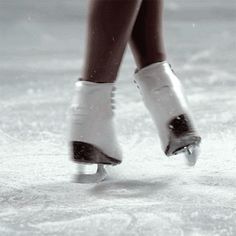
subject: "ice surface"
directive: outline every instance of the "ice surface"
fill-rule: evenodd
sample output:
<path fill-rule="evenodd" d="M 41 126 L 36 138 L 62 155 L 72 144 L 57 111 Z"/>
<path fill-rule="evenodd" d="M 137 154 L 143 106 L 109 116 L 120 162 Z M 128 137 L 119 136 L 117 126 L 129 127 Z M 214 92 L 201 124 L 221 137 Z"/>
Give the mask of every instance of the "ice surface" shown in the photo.
<path fill-rule="evenodd" d="M 203 138 L 201 156 L 195 168 L 187 168 L 182 157 L 167 158 L 161 151 L 155 128 L 141 101 L 137 88 L 133 84 L 132 74 L 135 67 L 129 49 L 126 53 L 117 83 L 116 104 L 116 121 L 119 138 L 124 154 L 124 160 L 121 165 L 108 170 L 111 176 L 107 181 L 97 185 L 82 185 L 72 182 L 72 178 L 78 168 L 69 160 L 66 139 L 66 112 L 71 99 L 73 83 L 80 74 L 84 50 L 84 5 L 85 1 L 15 1 L 0 0 L 0 35 L 0 83 L 0 145 L 1 166 L 0 171 L 0 235 L 130 235 L 172 235 L 209 235 L 236 236 L 236 98 L 235 89 L 236 61 L 235 40 L 236 5 L 234 1 L 201 1 L 195 0 L 167 1 L 165 20 L 165 37 L 170 62 L 185 86 L 199 130 Z"/>

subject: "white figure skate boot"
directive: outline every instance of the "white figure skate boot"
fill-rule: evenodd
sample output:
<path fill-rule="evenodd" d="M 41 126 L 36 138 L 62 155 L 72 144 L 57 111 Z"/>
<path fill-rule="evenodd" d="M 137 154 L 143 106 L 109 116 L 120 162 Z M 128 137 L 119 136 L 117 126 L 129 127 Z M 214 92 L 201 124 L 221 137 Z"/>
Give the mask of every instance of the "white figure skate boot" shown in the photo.
<path fill-rule="evenodd" d="M 164 62 L 154 63 L 136 72 L 134 81 L 139 89 L 143 99 L 144 103 L 149 111 L 157 128 L 163 150 L 167 156 L 169 156 L 184 152 L 187 160 L 188 165 L 193 166 L 197 161 L 199 146 L 201 139 L 194 127 L 192 117 L 189 110 L 186 99 L 184 95 L 181 83 L 172 70 L 169 64 L 165 60 Z"/>
<path fill-rule="evenodd" d="M 97 174 L 89 174 L 79 173 L 76 181 L 83 183 L 102 181 L 106 176 L 106 172 L 103 165 L 116 165 L 121 163 L 122 159 L 122 153 L 116 137 L 113 116 L 114 118 L 113 105 L 114 101 L 112 97 L 114 96 L 115 87 L 114 83 L 96 83 L 88 81 L 77 81 L 75 85 L 75 93 L 70 110 L 70 134 L 69 141 L 71 156 L 74 161 L 80 164 L 80 168 L 84 164 L 97 164 Z"/>

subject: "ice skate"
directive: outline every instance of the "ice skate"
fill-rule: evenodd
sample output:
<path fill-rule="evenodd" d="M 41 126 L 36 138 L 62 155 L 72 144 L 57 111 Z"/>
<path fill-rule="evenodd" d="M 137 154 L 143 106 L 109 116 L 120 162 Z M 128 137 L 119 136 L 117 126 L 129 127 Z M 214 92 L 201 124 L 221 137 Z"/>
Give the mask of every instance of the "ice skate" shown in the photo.
<path fill-rule="evenodd" d="M 193 120 L 188 107 L 186 99 L 184 95 L 182 85 L 168 63 L 164 61 L 165 62 L 154 63 L 136 72 L 134 82 L 136 83 L 145 104 L 150 113 L 158 131 L 163 150 L 167 156 L 175 155 L 180 153 L 184 153 L 187 161 L 187 164 L 191 166 L 195 165 L 199 152 L 199 146 L 201 139 L 194 127 Z"/>
<path fill-rule="evenodd" d="M 115 88 L 114 83 L 96 83 L 88 81 L 77 81 L 75 85 L 75 93 L 70 110 L 70 134 L 69 141 L 71 156 L 73 160 L 79 164 L 79 173 L 76 177 L 76 181 L 82 183 L 99 182 L 105 179 L 106 175 L 106 171 L 103 165 L 116 165 L 121 163 L 122 159 L 122 154 L 116 137 L 113 116 L 114 118 L 114 102 L 113 98 Z M 97 165 L 97 172 L 94 174 L 87 173 L 87 169 L 89 169 L 90 165 Z"/>

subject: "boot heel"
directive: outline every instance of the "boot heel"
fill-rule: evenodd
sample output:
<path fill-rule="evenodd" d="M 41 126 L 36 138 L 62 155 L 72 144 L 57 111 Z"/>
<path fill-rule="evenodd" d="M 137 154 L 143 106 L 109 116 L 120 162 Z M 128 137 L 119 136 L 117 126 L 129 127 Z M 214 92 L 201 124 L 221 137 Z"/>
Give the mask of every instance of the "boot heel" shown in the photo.
<path fill-rule="evenodd" d="M 116 165 L 121 163 L 121 161 L 111 157 L 105 154 L 98 148 L 91 144 L 83 142 L 77 141 L 73 141 L 71 143 L 73 154 L 72 152 L 73 159 L 75 162 L 87 164 L 97 164 L 112 165 Z"/>

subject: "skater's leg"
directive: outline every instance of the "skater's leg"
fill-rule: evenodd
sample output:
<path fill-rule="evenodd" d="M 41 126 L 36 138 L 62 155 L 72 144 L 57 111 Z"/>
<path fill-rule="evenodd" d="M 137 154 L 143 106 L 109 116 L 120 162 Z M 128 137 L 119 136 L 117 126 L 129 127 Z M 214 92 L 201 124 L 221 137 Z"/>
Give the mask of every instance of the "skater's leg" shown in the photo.
<path fill-rule="evenodd" d="M 141 7 L 134 26 L 130 40 L 131 49 L 134 55 L 137 66 L 139 70 L 135 72 L 135 81 L 145 104 L 151 114 L 158 131 L 163 150 L 167 156 L 169 156 L 183 152 L 185 153 L 188 165 L 194 165 L 196 162 L 198 154 L 198 146 L 201 140 L 201 138 L 196 130 L 186 99 L 184 95 L 181 83 L 166 60 L 166 57 L 163 40 L 162 24 L 163 4 L 164 0 L 143 0 Z"/>
<path fill-rule="evenodd" d="M 89 9 L 87 33 L 87 39 L 86 52 L 81 80 L 84 80 L 94 82 L 103 82 L 110 83 L 115 81 L 125 48 L 129 40 L 142 0 L 90 0 Z"/>
<path fill-rule="evenodd" d="M 85 171 L 79 170 L 79 174 L 77 180 L 82 183 L 102 181 L 106 177 L 106 172 L 103 165 L 116 165 L 121 163 L 122 159 L 122 154 L 120 146 L 116 136 L 115 127 L 113 116 L 114 90 L 114 85 L 125 48 L 129 40 L 142 0 L 90 0 L 87 33 L 87 44 L 83 70 L 80 80 L 76 82 L 75 93 L 70 110 L 70 136 L 69 140 L 72 159 L 78 163 L 87 165 Z M 90 175 L 87 170 L 88 164 L 96 164 L 98 168 L 97 173 Z"/>
<path fill-rule="evenodd" d="M 141 7 L 134 25 L 130 40 L 130 45 L 138 68 L 140 69 L 153 63 L 158 62 L 164 61 L 166 58 L 166 54 L 164 46 L 163 37 L 163 31 L 162 27 L 163 19 L 163 0 L 143 0 Z"/>

